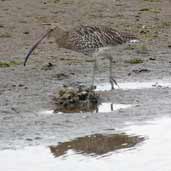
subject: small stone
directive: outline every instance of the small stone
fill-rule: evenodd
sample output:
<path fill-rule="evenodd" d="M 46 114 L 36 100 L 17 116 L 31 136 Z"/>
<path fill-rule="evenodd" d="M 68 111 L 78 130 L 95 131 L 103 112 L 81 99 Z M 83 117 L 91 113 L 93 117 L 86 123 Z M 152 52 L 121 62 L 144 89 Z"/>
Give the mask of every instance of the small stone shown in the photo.
<path fill-rule="evenodd" d="M 61 89 L 59 92 L 60 97 L 61 96 L 65 93 L 65 89 Z"/>
<path fill-rule="evenodd" d="M 156 59 L 151 57 L 151 58 L 148 59 L 150 60 L 156 60 Z"/>
<path fill-rule="evenodd" d="M 84 91 L 79 93 L 78 92 L 79 99 L 82 100 L 86 100 L 87 96 L 88 96 L 88 92 Z"/>
<path fill-rule="evenodd" d="M 40 137 L 35 137 L 35 140 L 39 140 L 43 138 Z"/>
<path fill-rule="evenodd" d="M 51 70 L 54 66 L 53 64 L 49 62 L 49 63 L 45 65 L 40 69 L 47 71 L 47 70 Z"/>
<path fill-rule="evenodd" d="M 32 141 L 34 140 L 30 138 L 26 138 L 27 141 Z"/>
<path fill-rule="evenodd" d="M 60 98 L 64 100 L 69 99 L 72 97 L 72 94 L 68 93 L 64 93 L 66 94 L 62 94 L 64 95 Z"/>
<path fill-rule="evenodd" d="M 23 32 L 23 34 L 30 34 L 28 33 L 30 32 L 27 31 Z"/>
<path fill-rule="evenodd" d="M 57 74 L 56 75 L 57 79 L 60 80 L 66 79 L 70 77 L 64 73 L 59 73 Z"/>
<path fill-rule="evenodd" d="M 128 76 L 131 76 L 131 73 L 129 71 Z"/>
<path fill-rule="evenodd" d="M 19 84 L 18 87 L 24 87 L 24 84 Z"/>
<path fill-rule="evenodd" d="M 135 72 L 134 73 L 138 74 L 139 73 L 146 72 L 150 72 L 150 70 L 148 69 L 136 69 L 131 71 Z"/>
<path fill-rule="evenodd" d="M 71 87 L 69 87 L 68 89 L 67 87 L 66 93 L 72 94 L 76 94 L 77 92 L 77 90 Z"/>

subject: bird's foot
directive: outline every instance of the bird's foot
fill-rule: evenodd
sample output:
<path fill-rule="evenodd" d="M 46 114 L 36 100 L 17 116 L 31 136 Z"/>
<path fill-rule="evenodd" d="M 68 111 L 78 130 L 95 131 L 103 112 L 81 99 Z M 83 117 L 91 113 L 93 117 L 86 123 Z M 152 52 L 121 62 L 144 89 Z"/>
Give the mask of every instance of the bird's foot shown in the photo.
<path fill-rule="evenodd" d="M 95 85 L 91 85 L 89 89 L 91 90 L 95 90 L 96 88 L 96 86 Z"/>
<path fill-rule="evenodd" d="M 119 89 L 119 86 L 115 79 L 111 77 L 110 78 L 111 90 L 115 89 L 114 86 L 115 84 Z"/>

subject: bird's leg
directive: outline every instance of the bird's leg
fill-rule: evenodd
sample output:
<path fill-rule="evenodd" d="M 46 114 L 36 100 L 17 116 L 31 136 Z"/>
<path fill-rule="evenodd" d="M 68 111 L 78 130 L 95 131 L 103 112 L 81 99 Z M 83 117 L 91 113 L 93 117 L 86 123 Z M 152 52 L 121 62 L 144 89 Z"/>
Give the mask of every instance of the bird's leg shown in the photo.
<path fill-rule="evenodd" d="M 114 106 L 113 105 L 115 104 L 111 103 L 111 111 L 114 111 Z"/>
<path fill-rule="evenodd" d="M 108 55 L 109 63 L 109 79 L 111 86 L 112 91 L 114 88 L 114 84 L 118 86 L 119 87 L 116 81 L 112 76 L 112 61 L 113 63 L 112 56 L 110 55 Z"/>
<path fill-rule="evenodd" d="M 95 54 L 97 53 L 93 54 L 94 59 L 93 64 L 92 77 L 91 83 L 90 90 L 91 91 L 92 91 L 96 88 L 94 86 L 95 76 L 95 72 L 97 68 L 97 61 L 96 60 L 97 54 Z M 87 105 L 89 106 L 87 106 L 90 111 L 90 104 L 91 98 L 90 100 L 91 97 L 90 96 L 91 92 L 90 92 L 88 94 L 87 101 Z"/>
<path fill-rule="evenodd" d="M 97 64 L 96 57 L 97 59 L 97 54 L 96 53 L 92 56 L 94 56 L 94 60 L 93 63 L 94 61 L 93 65 L 92 76 L 91 88 L 94 89 L 95 73 L 97 68 Z"/>

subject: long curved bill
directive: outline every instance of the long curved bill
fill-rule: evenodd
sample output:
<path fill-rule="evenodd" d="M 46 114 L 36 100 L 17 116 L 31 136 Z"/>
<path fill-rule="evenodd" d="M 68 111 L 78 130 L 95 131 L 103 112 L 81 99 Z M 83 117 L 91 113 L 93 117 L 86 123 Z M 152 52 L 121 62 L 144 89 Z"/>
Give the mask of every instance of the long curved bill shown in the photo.
<path fill-rule="evenodd" d="M 43 35 L 41 37 L 32 47 L 29 51 L 25 58 L 24 65 L 25 67 L 26 65 L 26 64 L 30 55 L 31 55 L 35 48 L 39 45 L 41 41 L 49 35 L 54 29 L 55 28 L 51 29 L 50 29 Z"/>

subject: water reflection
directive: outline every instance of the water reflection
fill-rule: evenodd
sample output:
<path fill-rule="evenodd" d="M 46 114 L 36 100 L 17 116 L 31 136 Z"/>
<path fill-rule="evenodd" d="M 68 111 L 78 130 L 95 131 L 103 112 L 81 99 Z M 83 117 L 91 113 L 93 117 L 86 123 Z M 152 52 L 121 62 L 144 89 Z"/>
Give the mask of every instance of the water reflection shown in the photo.
<path fill-rule="evenodd" d="M 55 112 L 52 110 L 43 110 L 37 113 L 40 115 L 51 115 Z"/>
<path fill-rule="evenodd" d="M 130 104 L 115 104 L 108 102 L 105 103 L 101 103 L 97 108 L 95 112 L 98 113 L 104 113 L 111 112 L 116 110 L 128 108 L 133 106 Z"/>
<path fill-rule="evenodd" d="M 70 107 L 63 107 L 59 110 L 56 110 L 55 108 L 54 113 L 61 113 L 59 114 L 64 113 L 82 113 L 93 112 L 97 110 L 98 106 L 98 104 L 83 104 L 85 105 L 76 106 L 74 105 Z"/>
<path fill-rule="evenodd" d="M 85 112 L 100 113 L 107 113 L 121 109 L 129 108 L 133 106 L 134 105 L 128 104 L 115 104 L 108 102 L 103 102 L 105 103 L 101 103 L 97 105 L 94 105 L 86 108 L 88 109 L 84 110 L 86 109 L 82 110 L 81 108 L 75 108 L 71 110 L 70 108 L 70 110 L 66 109 L 61 110 L 63 111 L 57 112 L 55 112 L 60 114 L 63 113 L 80 113 L 84 112 L 85 114 Z"/>
<path fill-rule="evenodd" d="M 57 157 L 67 154 L 67 153 L 69 150 L 73 150 L 74 152 L 75 153 L 92 155 L 99 156 L 103 155 L 107 153 L 112 152 L 116 150 L 128 148 L 135 146 L 138 143 L 144 140 L 144 138 L 143 137 L 135 136 L 130 136 L 126 134 L 122 133 L 120 134 L 112 134 L 110 135 L 96 134 L 89 136 L 82 137 L 75 139 L 71 141 L 65 142 L 55 146 L 51 146 L 49 147 L 54 156 Z"/>
<path fill-rule="evenodd" d="M 64 113 L 80 113 L 85 112 L 100 113 L 110 113 L 110 112 L 122 109 L 124 109 L 132 107 L 134 105 L 128 104 L 114 104 L 110 102 L 105 102 L 94 106 L 90 106 L 92 107 L 85 109 L 87 110 L 82 110 L 79 108 L 74 109 L 70 110 L 66 109 L 62 111 L 57 111 L 59 112 L 52 110 L 44 110 L 37 113 L 40 115 L 53 115 L 55 113 L 61 114 Z"/>
<path fill-rule="evenodd" d="M 114 88 L 117 89 L 121 89 L 125 90 L 132 89 L 142 89 L 157 88 L 171 88 L 171 83 L 163 81 L 148 81 L 150 82 L 146 81 L 148 82 L 133 82 L 119 83 L 119 88 L 117 87 Z M 96 85 L 96 91 L 107 91 L 111 90 L 111 85 L 108 83 L 104 83 Z"/>

